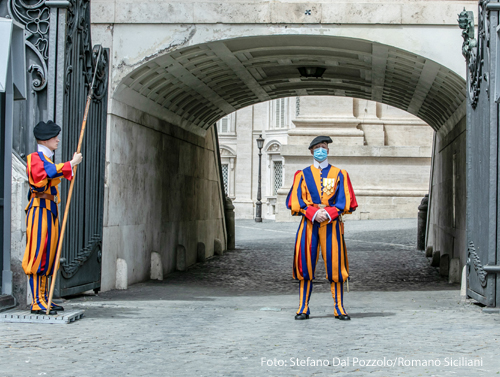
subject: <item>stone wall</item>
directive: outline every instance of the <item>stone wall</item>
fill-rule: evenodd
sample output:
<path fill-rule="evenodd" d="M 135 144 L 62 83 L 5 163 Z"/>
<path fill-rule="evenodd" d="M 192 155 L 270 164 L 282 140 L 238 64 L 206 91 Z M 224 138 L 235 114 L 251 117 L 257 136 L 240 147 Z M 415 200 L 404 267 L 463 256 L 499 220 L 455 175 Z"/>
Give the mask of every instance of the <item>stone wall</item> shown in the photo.
<path fill-rule="evenodd" d="M 464 117 L 450 132 L 437 132 L 434 150 L 434 157 L 432 169 L 432 185 L 430 189 L 430 215 L 427 230 L 427 246 L 431 246 L 434 252 L 438 251 L 440 256 L 448 255 L 448 260 L 459 258 L 461 267 L 465 266 L 467 256 L 466 229 L 466 118 Z M 453 276 L 451 280 L 456 281 L 461 277 Z"/>
<path fill-rule="evenodd" d="M 308 147 L 310 142 L 315 136 L 324 134 L 332 137 L 333 142 L 329 146 L 329 162 L 333 165 L 345 170 L 349 173 L 358 202 L 359 207 L 351 216 L 347 216 L 345 220 L 399 218 L 417 217 L 419 203 L 428 190 L 431 147 L 433 131 L 427 124 L 414 116 L 397 108 L 371 101 L 348 98 L 326 97 L 300 97 L 300 113 L 293 121 L 296 128 L 289 131 L 289 145 L 283 147 L 282 153 L 286 161 L 285 187 L 290 188 L 295 171 L 312 164 L 312 158 Z M 283 211 L 285 197 L 283 192 L 279 200 L 282 204 L 277 220 L 285 221 L 293 219 L 287 210 Z"/>
<path fill-rule="evenodd" d="M 26 164 L 13 153 L 12 160 L 12 186 L 11 209 L 11 270 L 13 274 L 13 295 L 21 308 L 26 307 L 27 303 L 31 301 L 28 290 L 26 276 L 22 268 L 22 261 L 26 245 L 26 233 L 25 208 L 28 202 L 27 198 L 29 187 L 26 172 Z"/>
<path fill-rule="evenodd" d="M 240 213 L 251 214 L 248 218 L 252 218 L 254 210 L 254 202 L 252 192 L 252 185 L 254 166 L 252 159 L 258 151 L 256 147 L 253 132 L 253 118 L 255 113 L 253 105 L 237 112 L 236 131 L 238 136 L 235 146 L 236 156 L 236 165 L 234 173 L 235 179 L 235 193 L 233 201 L 235 208 L 235 214 L 237 217 Z M 243 182 L 248 184 L 241 184 Z"/>
<path fill-rule="evenodd" d="M 164 274 L 176 270 L 176 246 L 181 245 L 185 246 L 187 267 L 197 262 L 197 242 L 205 243 L 206 257 L 214 255 L 214 240 L 219 239 L 226 246 L 223 207 L 219 182 L 218 160 L 214 146 L 214 132 L 210 128 L 204 137 L 194 134 L 117 101 L 111 101 L 108 120 L 105 205 L 103 247 L 102 290 L 115 289 L 117 258 L 126 261 L 126 283 L 131 284 L 149 279 L 151 252 L 158 252 L 161 256 Z"/>
<path fill-rule="evenodd" d="M 260 0 L 212 2 L 204 1 L 180 1 L 176 2 L 143 0 L 134 3 L 128 0 L 92 0 L 92 34 L 100 27 L 113 35 L 112 53 L 114 70 L 111 87 L 113 91 L 119 82 L 134 69 L 153 57 L 159 51 L 167 51 L 183 46 L 194 45 L 210 41 L 257 35 L 295 34 L 332 35 L 370 40 L 404 49 L 433 60 L 464 76 L 464 68 L 460 53 L 463 40 L 457 25 L 457 15 L 465 7 L 472 10 L 477 9 L 477 1 L 435 1 L 375 0 L 357 1 L 331 0 L 324 2 L 305 3 L 298 0 L 274 1 Z M 305 14 L 307 9 L 311 9 L 311 15 Z M 93 38 L 94 43 L 100 43 L 99 39 Z M 447 42 L 437 44 L 436 39 Z"/>
<path fill-rule="evenodd" d="M 359 205 L 358 209 L 351 215 L 346 217 L 346 220 L 356 220 L 402 218 L 416 218 L 419 205 L 428 188 L 430 158 L 419 151 L 400 151 L 399 156 L 396 149 L 390 147 L 382 148 L 351 147 L 336 152 L 330 153 L 329 162 L 333 165 L 345 170 L 349 173 Z M 291 186 L 295 171 L 311 164 L 309 151 L 300 150 L 294 146 L 285 146 L 283 150 L 287 155 L 287 170 L 285 180 Z M 279 211 L 276 216 L 277 221 L 295 221 L 286 208 L 285 201 L 289 187 L 279 191 L 278 196 Z"/>

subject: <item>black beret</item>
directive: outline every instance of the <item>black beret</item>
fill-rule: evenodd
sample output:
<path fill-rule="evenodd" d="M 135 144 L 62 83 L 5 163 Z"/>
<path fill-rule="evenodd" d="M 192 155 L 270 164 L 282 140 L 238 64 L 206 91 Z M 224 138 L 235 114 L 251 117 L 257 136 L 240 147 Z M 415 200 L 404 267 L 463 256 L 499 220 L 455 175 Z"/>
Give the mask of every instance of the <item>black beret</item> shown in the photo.
<path fill-rule="evenodd" d="M 58 135 L 61 131 L 61 127 L 49 119 L 47 122 L 40 121 L 34 128 L 33 132 L 34 132 L 35 139 L 45 141 L 43 140 L 48 140 Z"/>
<path fill-rule="evenodd" d="M 328 145 L 328 143 L 332 143 L 332 139 L 330 137 L 326 136 L 318 136 L 314 138 L 310 144 L 309 149 L 311 149 L 317 144 L 326 142 Z"/>

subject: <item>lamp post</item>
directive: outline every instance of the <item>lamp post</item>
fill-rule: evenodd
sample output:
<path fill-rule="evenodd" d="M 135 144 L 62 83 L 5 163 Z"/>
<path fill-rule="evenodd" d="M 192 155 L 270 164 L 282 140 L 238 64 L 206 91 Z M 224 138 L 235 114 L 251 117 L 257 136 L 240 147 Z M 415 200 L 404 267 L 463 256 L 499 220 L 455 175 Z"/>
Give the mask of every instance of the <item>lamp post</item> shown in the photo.
<path fill-rule="evenodd" d="M 262 153 L 261 151 L 263 147 L 264 141 L 265 139 L 262 138 L 262 135 L 259 135 L 259 138 L 256 139 L 258 148 L 259 148 L 259 160 L 258 181 L 257 201 L 256 204 L 256 214 L 255 221 L 258 222 L 262 222 L 262 218 L 261 185 L 261 161 Z"/>

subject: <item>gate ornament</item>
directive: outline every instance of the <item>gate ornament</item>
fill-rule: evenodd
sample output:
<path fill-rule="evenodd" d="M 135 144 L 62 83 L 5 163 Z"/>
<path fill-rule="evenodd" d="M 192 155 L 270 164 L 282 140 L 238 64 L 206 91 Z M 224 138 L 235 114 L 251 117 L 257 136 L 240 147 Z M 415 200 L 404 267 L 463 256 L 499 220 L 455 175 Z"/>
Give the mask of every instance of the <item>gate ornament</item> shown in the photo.
<path fill-rule="evenodd" d="M 491 0 L 480 0 L 478 8 L 478 38 L 475 40 L 473 12 L 464 10 L 458 15 L 458 23 L 460 28 L 463 29 L 462 34 L 464 41 L 462 47 L 462 53 L 467 60 L 468 72 L 468 94 L 470 98 L 472 109 L 476 108 L 479 95 L 481 82 L 484 79 L 487 83 L 489 80 L 488 73 L 488 69 L 484 70 L 486 73 L 483 74 L 483 66 L 486 59 L 484 59 L 485 53 L 489 54 L 489 44 L 490 36 L 489 27 L 490 23 L 489 16 L 489 12 L 486 7 Z M 487 87 L 486 92 L 489 96 L 489 91 Z"/>
<path fill-rule="evenodd" d="M 31 64 L 28 68 L 28 72 L 32 74 L 34 73 L 38 75 L 38 79 L 36 77 L 32 79 L 32 86 L 33 90 L 38 91 L 43 90 L 46 86 L 47 82 L 46 78 L 46 74 L 47 68 L 36 64 Z"/>
<path fill-rule="evenodd" d="M 458 23 L 460 28 L 463 29 L 462 34 L 464 41 L 462 47 L 462 53 L 465 58 L 469 59 L 470 55 L 472 52 L 473 48 L 477 47 L 477 40 L 473 37 L 475 37 L 474 32 L 474 20 L 472 11 L 466 11 L 464 7 L 464 9 L 458 16 Z"/>
<path fill-rule="evenodd" d="M 95 234 L 90 241 L 87 246 L 82 249 L 77 250 L 77 253 L 68 262 L 68 258 L 61 258 L 60 261 L 61 274 L 64 278 L 69 279 L 73 277 L 77 273 L 79 269 L 88 259 L 91 255 L 96 254 L 98 259 L 98 263 L 101 263 L 102 241 L 100 234 Z"/>
<path fill-rule="evenodd" d="M 108 50 L 104 50 L 99 59 L 98 50 L 97 46 L 94 46 L 92 53 L 92 66 L 95 67 L 96 73 L 96 81 L 95 83 L 93 100 L 96 102 L 101 102 L 108 93 L 108 85 L 109 63 L 109 57 Z"/>
<path fill-rule="evenodd" d="M 7 6 L 9 17 L 21 23 L 25 26 L 25 45 L 38 57 L 39 64 L 31 64 L 28 68 L 28 72 L 37 75 L 32 78 L 31 86 L 34 91 L 39 92 L 46 88 L 48 72 L 47 64 L 48 62 L 49 40 L 50 16 L 50 10 L 45 0 L 39 0 L 28 3 L 22 0 L 8 0 Z"/>
<path fill-rule="evenodd" d="M 471 240 L 469 243 L 467 264 L 469 271 L 470 276 L 470 271 L 471 265 L 473 266 L 477 276 L 480 282 L 482 287 L 485 288 L 487 284 L 487 278 L 486 280 L 487 273 L 484 269 L 481 263 L 480 258 L 477 253 L 473 242 Z"/>

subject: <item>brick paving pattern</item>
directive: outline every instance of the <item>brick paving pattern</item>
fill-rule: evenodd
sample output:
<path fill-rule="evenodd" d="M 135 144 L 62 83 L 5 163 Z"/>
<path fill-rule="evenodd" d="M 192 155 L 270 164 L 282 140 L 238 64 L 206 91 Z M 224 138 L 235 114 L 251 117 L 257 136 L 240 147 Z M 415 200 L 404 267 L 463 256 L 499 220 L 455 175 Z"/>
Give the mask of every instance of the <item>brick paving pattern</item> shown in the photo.
<path fill-rule="evenodd" d="M 346 307 L 352 318 L 348 323 L 333 318 L 331 296 L 319 267 L 311 303 L 311 319 L 297 322 L 293 318 L 297 303 L 297 284 L 291 278 L 291 249 L 297 224 L 244 221 L 237 221 L 237 249 L 181 272 L 171 274 L 162 281 L 137 284 L 126 290 L 74 297 L 63 303 L 67 308 L 84 309 L 87 317 L 69 325 L 0 324 L 0 376 L 334 376 L 491 376 L 500 374 L 499 344 L 500 334 L 500 314 L 484 314 L 480 307 L 460 298 L 458 285 L 449 285 L 428 262 L 423 253 L 415 250 L 416 220 L 346 222 L 346 235 L 352 275 L 351 291 L 345 298 Z"/>

